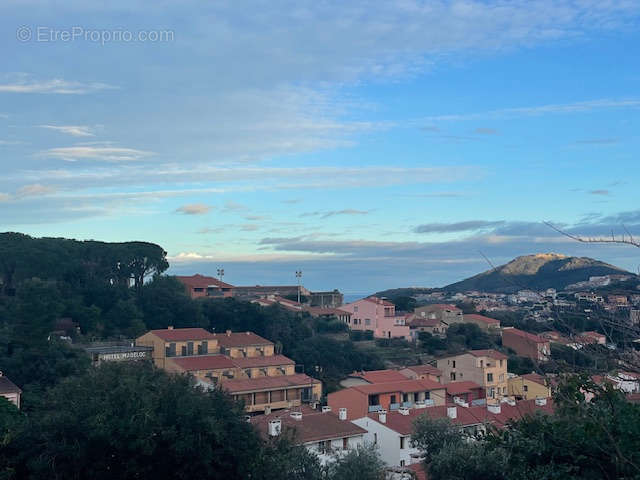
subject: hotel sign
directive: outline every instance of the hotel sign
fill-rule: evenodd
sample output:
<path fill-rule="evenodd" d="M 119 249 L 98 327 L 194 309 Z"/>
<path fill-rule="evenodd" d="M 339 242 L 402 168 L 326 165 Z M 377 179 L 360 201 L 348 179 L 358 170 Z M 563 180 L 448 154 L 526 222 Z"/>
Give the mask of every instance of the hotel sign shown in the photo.
<path fill-rule="evenodd" d="M 139 360 L 148 358 L 148 351 L 134 351 L 130 352 L 108 353 L 99 355 L 99 361 L 116 361 L 135 360 Z"/>

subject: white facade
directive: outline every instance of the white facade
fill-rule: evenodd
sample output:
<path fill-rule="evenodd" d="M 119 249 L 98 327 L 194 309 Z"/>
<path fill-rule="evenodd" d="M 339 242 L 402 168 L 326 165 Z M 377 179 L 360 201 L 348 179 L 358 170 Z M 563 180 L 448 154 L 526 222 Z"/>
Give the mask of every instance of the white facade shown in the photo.
<path fill-rule="evenodd" d="M 411 440 L 410 435 L 402 435 L 383 424 L 369 417 L 364 417 L 351 421 L 355 424 L 368 431 L 364 438 L 366 445 L 376 445 L 379 451 L 380 457 L 387 465 L 396 467 L 409 465 L 420 462 L 420 454 L 418 449 L 411 446 Z"/>
<path fill-rule="evenodd" d="M 304 446 L 311 452 L 317 455 L 322 465 L 325 465 L 336 458 L 336 456 L 346 455 L 350 450 L 354 450 L 365 444 L 364 435 L 355 435 L 357 436 L 334 438 L 322 441 L 316 441 L 304 443 Z"/>

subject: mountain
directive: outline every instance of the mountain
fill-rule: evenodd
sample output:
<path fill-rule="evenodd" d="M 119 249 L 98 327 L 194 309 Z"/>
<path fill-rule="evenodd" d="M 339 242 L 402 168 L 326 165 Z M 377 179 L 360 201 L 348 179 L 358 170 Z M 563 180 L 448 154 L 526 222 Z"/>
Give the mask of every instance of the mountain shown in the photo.
<path fill-rule="evenodd" d="M 560 290 L 571 284 L 587 280 L 592 276 L 598 276 L 618 274 L 634 275 L 629 272 L 606 263 L 586 257 L 571 257 L 553 253 L 546 253 L 518 257 L 506 264 L 445 287 L 442 289 L 451 292 L 461 292 L 473 290 L 500 293 L 509 293 L 524 289 L 541 290 L 549 288 Z"/>

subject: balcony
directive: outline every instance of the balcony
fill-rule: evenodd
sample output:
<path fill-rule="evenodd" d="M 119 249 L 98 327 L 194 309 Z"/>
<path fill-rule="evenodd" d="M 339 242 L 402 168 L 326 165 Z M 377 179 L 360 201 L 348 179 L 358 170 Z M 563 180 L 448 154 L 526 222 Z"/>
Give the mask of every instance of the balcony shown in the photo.
<path fill-rule="evenodd" d="M 389 407 L 390 410 L 398 410 L 400 408 L 401 404 L 399 403 L 391 403 Z"/>
<path fill-rule="evenodd" d="M 382 406 L 380 405 L 370 405 L 368 408 L 368 412 L 370 413 L 380 411 L 378 410 L 382 410 Z"/>

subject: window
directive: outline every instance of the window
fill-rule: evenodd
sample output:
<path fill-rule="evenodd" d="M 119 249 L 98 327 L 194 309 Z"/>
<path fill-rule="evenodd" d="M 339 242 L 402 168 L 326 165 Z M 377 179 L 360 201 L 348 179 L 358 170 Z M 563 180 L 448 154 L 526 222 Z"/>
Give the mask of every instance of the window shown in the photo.
<path fill-rule="evenodd" d="M 187 355 L 193 355 L 194 353 L 194 343 L 192 342 L 188 342 L 187 345 Z"/>
<path fill-rule="evenodd" d="M 487 373 L 487 382 L 491 383 L 492 381 L 493 383 L 493 373 Z"/>
<path fill-rule="evenodd" d="M 209 354 L 208 353 L 208 342 L 206 341 L 202 341 L 201 345 L 198 348 L 198 354 L 203 355 Z"/>
<path fill-rule="evenodd" d="M 402 396 L 402 401 L 404 402 L 408 402 L 408 395 L 407 393 L 403 393 Z"/>
<path fill-rule="evenodd" d="M 424 395 L 425 400 L 430 400 L 430 392 L 428 391 L 426 391 Z"/>
<path fill-rule="evenodd" d="M 406 439 L 406 437 L 400 437 L 400 450 L 405 449 Z"/>
<path fill-rule="evenodd" d="M 400 466 L 403 467 L 405 466 L 405 460 L 401 460 L 400 462 Z"/>
<path fill-rule="evenodd" d="M 391 395 L 391 403 L 394 404 L 396 403 L 396 395 Z"/>
<path fill-rule="evenodd" d="M 528 385 L 524 385 L 523 388 L 524 392 L 528 392 Z"/>
<path fill-rule="evenodd" d="M 181 354 L 182 356 L 186 356 L 187 354 L 187 347 L 188 346 L 185 345 L 181 346 Z"/>
<path fill-rule="evenodd" d="M 450 375 L 450 379 L 453 381 L 457 380 L 456 379 L 456 374 L 455 372 L 451 372 Z"/>
<path fill-rule="evenodd" d="M 196 292 L 203 292 L 204 290 L 204 288 L 200 287 L 195 287 L 194 290 Z"/>
<path fill-rule="evenodd" d="M 483 368 L 484 362 L 481 358 L 480 363 L 480 368 Z"/>
<path fill-rule="evenodd" d="M 358 306 L 354 306 L 354 312 L 358 312 Z"/>
<path fill-rule="evenodd" d="M 369 325 L 371 324 L 371 320 L 369 319 L 365 319 L 365 325 Z"/>
<path fill-rule="evenodd" d="M 456 368 L 456 362 L 454 359 L 452 362 L 452 368 Z"/>
<path fill-rule="evenodd" d="M 174 343 L 170 343 L 168 347 L 166 347 L 166 355 L 167 357 L 171 357 L 176 356 L 176 344 Z"/>
<path fill-rule="evenodd" d="M 343 450 L 347 450 L 348 448 L 348 438 L 344 437 L 346 438 L 343 438 L 343 444 L 342 446 Z"/>
<path fill-rule="evenodd" d="M 503 360 L 500 360 L 499 363 L 500 367 L 504 366 L 503 365 Z"/>
<path fill-rule="evenodd" d="M 495 391 L 494 387 L 490 387 L 489 389 L 488 387 L 488 395 L 490 398 L 494 398 L 495 396 Z"/>

